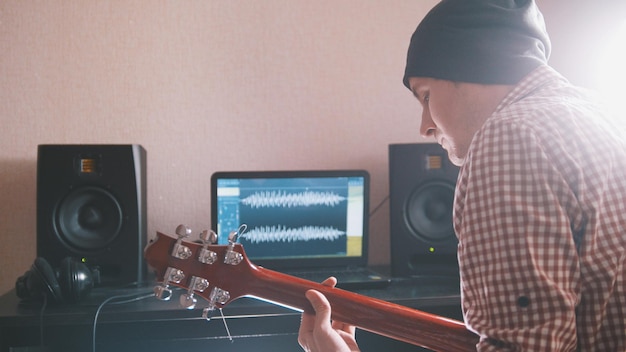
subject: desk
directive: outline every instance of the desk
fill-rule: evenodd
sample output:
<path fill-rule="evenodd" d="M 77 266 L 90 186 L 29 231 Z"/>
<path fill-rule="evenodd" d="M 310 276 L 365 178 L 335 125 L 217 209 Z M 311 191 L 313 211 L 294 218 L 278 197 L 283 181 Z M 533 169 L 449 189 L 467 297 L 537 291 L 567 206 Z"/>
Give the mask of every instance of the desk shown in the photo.
<path fill-rule="evenodd" d="M 300 313 L 289 309 L 249 298 L 243 298 L 235 301 L 222 310 L 233 340 L 229 338 L 218 310 L 209 322 L 201 317 L 202 308 L 200 302 L 195 310 L 186 310 L 179 307 L 177 296 L 170 301 L 160 301 L 153 297 L 129 303 L 104 306 L 99 313 L 96 334 L 96 352 L 111 351 L 117 352 L 132 351 L 192 351 L 196 349 L 204 351 L 301 351 L 297 341 Z M 85 301 L 72 305 L 47 306 L 41 318 L 41 305 L 27 305 L 20 302 L 13 290 L 0 297 L 0 352 L 12 352 L 41 351 L 40 337 L 43 332 L 44 351 L 92 351 L 93 322 L 98 306 L 108 298 L 119 295 L 139 295 L 151 292 L 151 286 L 139 288 L 96 288 Z M 456 319 L 461 319 L 458 280 L 438 277 L 420 277 L 407 279 L 394 279 L 387 288 L 354 291 L 360 294 L 385 300 Z M 424 351 L 419 348 L 363 331 L 357 330 L 357 339 L 363 351 Z"/>

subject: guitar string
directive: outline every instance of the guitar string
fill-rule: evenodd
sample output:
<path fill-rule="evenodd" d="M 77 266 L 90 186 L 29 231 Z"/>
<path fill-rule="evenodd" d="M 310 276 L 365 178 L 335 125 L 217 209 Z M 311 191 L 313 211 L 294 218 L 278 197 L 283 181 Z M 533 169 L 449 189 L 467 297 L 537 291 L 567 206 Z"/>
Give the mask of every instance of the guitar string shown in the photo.
<path fill-rule="evenodd" d="M 224 324 L 224 326 L 226 330 L 228 337 L 231 343 L 235 342 L 234 341 L 232 337 L 229 329 L 226 322 L 226 319 L 223 313 L 223 309 L 221 308 L 219 308 L 220 313 Z"/>

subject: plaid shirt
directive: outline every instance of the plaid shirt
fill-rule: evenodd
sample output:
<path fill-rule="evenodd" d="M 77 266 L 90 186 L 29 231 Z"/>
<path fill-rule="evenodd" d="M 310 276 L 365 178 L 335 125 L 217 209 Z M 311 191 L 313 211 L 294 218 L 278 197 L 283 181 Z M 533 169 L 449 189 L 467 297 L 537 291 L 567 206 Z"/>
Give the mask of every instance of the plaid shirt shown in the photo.
<path fill-rule="evenodd" d="M 467 326 L 480 335 L 478 351 L 626 351 L 626 142 L 591 101 L 548 66 L 542 66 L 532 72 L 513 89 L 474 137 L 458 179 L 454 209 L 454 226 L 459 239 L 458 252 L 462 282 L 462 306 Z"/>

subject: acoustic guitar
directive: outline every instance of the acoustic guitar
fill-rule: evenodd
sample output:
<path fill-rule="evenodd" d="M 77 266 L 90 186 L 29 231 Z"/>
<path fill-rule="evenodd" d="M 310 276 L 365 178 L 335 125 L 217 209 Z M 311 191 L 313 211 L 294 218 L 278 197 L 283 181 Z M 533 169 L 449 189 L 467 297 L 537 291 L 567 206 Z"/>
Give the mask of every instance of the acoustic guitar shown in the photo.
<path fill-rule="evenodd" d="M 310 289 L 318 290 L 327 297 L 332 307 L 332 319 L 350 324 L 370 332 L 436 351 L 475 351 L 478 338 L 476 334 L 468 330 L 462 322 L 381 300 L 280 273 L 255 265 L 247 258 L 242 245 L 232 241 L 225 245 L 213 245 L 216 239 L 205 231 L 201 236 L 202 243 L 184 241 L 190 231 L 184 230 L 180 232 L 176 238 L 157 232 L 157 238 L 146 247 L 144 254 L 148 264 L 155 272 L 160 284 L 155 287 L 155 295 L 161 299 L 169 299 L 172 294 L 171 285 L 188 290 L 180 298 L 181 305 L 187 308 L 194 308 L 199 296 L 209 302 L 203 313 L 206 318 L 214 308 L 222 308 L 235 299 L 246 296 L 261 299 L 298 310 L 313 312 L 313 308 L 305 297 L 305 292 Z"/>

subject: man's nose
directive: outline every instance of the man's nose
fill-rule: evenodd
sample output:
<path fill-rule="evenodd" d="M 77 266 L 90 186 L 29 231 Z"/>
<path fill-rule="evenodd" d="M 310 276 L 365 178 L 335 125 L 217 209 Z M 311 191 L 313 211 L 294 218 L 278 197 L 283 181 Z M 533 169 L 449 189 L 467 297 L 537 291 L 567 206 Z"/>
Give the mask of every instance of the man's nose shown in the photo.
<path fill-rule="evenodd" d="M 424 137 L 434 137 L 435 132 L 436 130 L 436 126 L 432 120 L 429 113 L 424 109 L 421 116 L 420 134 Z"/>

